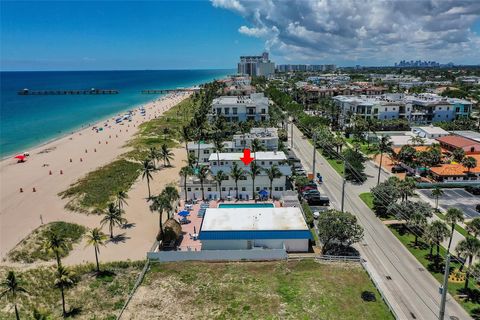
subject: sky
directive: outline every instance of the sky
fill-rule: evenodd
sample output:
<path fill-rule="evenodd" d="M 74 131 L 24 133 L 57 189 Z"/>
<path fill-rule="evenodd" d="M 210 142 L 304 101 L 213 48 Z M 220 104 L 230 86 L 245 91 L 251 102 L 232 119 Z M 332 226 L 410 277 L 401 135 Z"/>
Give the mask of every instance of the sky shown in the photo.
<path fill-rule="evenodd" d="M 254 55 L 266 50 L 277 64 L 288 63 L 354 65 L 390 65 L 401 60 L 435 60 L 442 63 L 453 62 L 457 64 L 480 64 L 480 1 L 422 0 L 418 1 L 346 0 L 265 0 L 261 1 L 243 0 L 117 2 L 113 1 L 82 2 L 66 1 L 49 2 L 43 1 L 0 1 L 0 70 L 115 70 L 235 68 L 239 55 Z"/>

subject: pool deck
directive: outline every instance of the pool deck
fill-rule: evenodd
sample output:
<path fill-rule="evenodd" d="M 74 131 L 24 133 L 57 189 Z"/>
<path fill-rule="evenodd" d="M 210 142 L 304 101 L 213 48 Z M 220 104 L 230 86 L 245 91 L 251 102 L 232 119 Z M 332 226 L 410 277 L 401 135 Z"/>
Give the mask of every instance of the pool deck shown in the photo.
<path fill-rule="evenodd" d="M 200 209 L 200 205 L 204 202 L 200 201 L 198 203 L 194 204 L 192 210 L 190 210 L 190 215 L 186 218 L 192 222 L 182 225 L 183 240 L 178 247 L 177 250 L 184 251 L 200 251 L 202 246 L 201 241 L 197 239 L 194 239 L 193 235 L 200 232 L 200 228 L 204 217 L 199 217 L 197 216 Z M 219 204 L 251 204 L 256 203 L 260 204 L 270 202 L 268 201 L 264 202 L 258 201 L 256 202 L 252 200 L 248 201 L 224 201 L 212 200 L 208 202 L 210 208 L 217 208 Z M 185 202 L 182 200 L 179 207 L 179 211 L 184 210 L 185 206 Z M 281 207 L 280 201 L 273 201 L 274 207 Z M 174 218 L 180 221 L 181 217 L 177 214 L 175 214 Z"/>

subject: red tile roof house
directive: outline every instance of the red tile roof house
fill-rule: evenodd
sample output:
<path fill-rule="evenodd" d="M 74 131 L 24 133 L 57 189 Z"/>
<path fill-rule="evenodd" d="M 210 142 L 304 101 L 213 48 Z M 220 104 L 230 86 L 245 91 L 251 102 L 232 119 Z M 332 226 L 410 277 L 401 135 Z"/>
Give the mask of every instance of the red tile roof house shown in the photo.
<path fill-rule="evenodd" d="M 443 136 L 435 139 L 440 143 L 441 147 L 450 151 L 460 148 L 464 150 L 467 155 L 474 154 L 480 154 L 480 143 L 460 136 L 452 135 L 447 136 Z"/>
<path fill-rule="evenodd" d="M 430 168 L 430 171 L 435 180 L 442 182 L 457 182 L 476 181 L 480 181 L 480 155 L 469 155 L 477 160 L 477 167 L 471 169 L 468 175 L 468 169 L 461 164 L 458 163 L 444 164 L 438 167 L 434 167 Z"/>

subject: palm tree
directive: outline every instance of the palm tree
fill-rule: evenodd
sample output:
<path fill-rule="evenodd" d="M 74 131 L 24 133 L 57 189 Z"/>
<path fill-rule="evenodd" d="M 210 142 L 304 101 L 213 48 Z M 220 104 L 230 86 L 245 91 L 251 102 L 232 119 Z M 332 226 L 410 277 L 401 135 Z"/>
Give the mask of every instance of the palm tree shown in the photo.
<path fill-rule="evenodd" d="M 439 198 L 444 194 L 443 190 L 439 187 L 435 187 L 432 191 L 431 195 L 435 198 L 435 210 L 438 211 Z"/>
<path fill-rule="evenodd" d="M 61 267 L 61 255 L 68 250 L 68 245 L 66 239 L 56 232 L 52 230 L 48 230 L 46 233 L 46 237 L 43 244 L 43 247 L 46 252 L 51 252 L 55 254 L 56 259 L 57 263 L 57 267 Z"/>
<path fill-rule="evenodd" d="M 255 178 L 261 173 L 261 169 L 254 160 L 250 165 L 250 173 L 249 171 L 250 176 L 252 179 L 252 195 L 254 201 L 256 199 L 255 190 Z"/>
<path fill-rule="evenodd" d="M 177 189 L 174 184 L 168 184 L 165 188 L 161 193 L 161 195 L 166 197 L 166 199 L 170 202 L 170 206 L 168 208 L 167 213 L 169 219 L 171 214 L 171 213 L 177 206 L 176 202 L 179 200 L 180 196 Z M 175 206 L 172 205 L 175 203 Z"/>
<path fill-rule="evenodd" d="M 197 177 L 199 178 L 201 184 L 202 196 L 202 200 L 205 200 L 204 189 L 204 182 L 207 178 L 208 177 L 209 169 L 207 166 L 203 165 L 201 165 L 197 173 Z"/>
<path fill-rule="evenodd" d="M 1 287 L 5 288 L 4 289 L 0 294 L 0 299 L 1 297 L 10 295 L 11 300 L 14 305 L 16 320 L 20 319 L 18 310 L 17 305 L 17 294 L 23 293 L 27 293 L 27 291 L 22 287 L 20 282 L 18 281 L 14 272 L 15 271 L 9 271 L 7 275 L 6 280 L 1 283 Z"/>
<path fill-rule="evenodd" d="M 265 150 L 265 149 L 261 141 L 257 138 L 256 138 L 251 142 L 251 146 L 253 153 L 254 151 L 254 161 L 256 161 L 256 153 L 257 151 L 261 151 Z"/>
<path fill-rule="evenodd" d="M 448 245 L 447 252 L 449 254 L 455 228 L 455 225 L 459 222 L 463 222 L 464 220 L 464 216 L 462 211 L 456 208 L 449 208 L 446 213 L 445 218 L 446 223 L 450 224 L 451 228 L 451 229 L 450 237 Z"/>
<path fill-rule="evenodd" d="M 467 157 L 462 160 L 462 165 L 468 169 L 467 173 L 470 174 L 471 169 L 476 168 L 477 166 L 477 160 L 475 158 L 471 157 Z"/>
<path fill-rule="evenodd" d="M 166 146 L 168 145 L 164 144 L 161 146 L 160 157 L 164 163 L 164 167 L 168 166 L 166 165 L 170 166 L 170 160 L 172 160 L 174 155 L 172 151 Z"/>
<path fill-rule="evenodd" d="M 222 200 L 222 192 L 221 188 L 222 184 L 222 181 L 227 179 L 229 177 L 221 170 L 219 170 L 215 176 L 214 178 L 218 185 L 220 200 Z"/>
<path fill-rule="evenodd" d="M 188 201 L 187 186 L 187 181 L 188 177 L 194 174 L 193 168 L 192 167 L 187 165 L 181 168 L 179 174 L 180 172 L 180 175 L 183 179 L 183 184 L 185 196 L 185 201 Z"/>
<path fill-rule="evenodd" d="M 149 149 L 148 156 L 152 162 L 153 163 L 153 167 L 156 168 L 156 161 L 158 161 L 159 157 L 159 153 L 157 149 L 154 147 L 152 147 Z"/>
<path fill-rule="evenodd" d="M 430 256 L 432 256 L 433 248 L 434 245 L 436 245 L 436 250 L 437 260 L 439 257 L 439 251 L 440 243 L 444 241 L 448 236 L 449 232 L 448 230 L 448 226 L 443 222 L 438 220 L 434 220 L 431 224 L 427 226 L 426 233 L 426 237 L 428 241 L 430 244 Z"/>
<path fill-rule="evenodd" d="M 55 277 L 55 280 L 54 284 L 56 288 L 60 289 L 61 293 L 62 303 L 62 312 L 64 319 L 65 317 L 66 319 L 67 315 L 65 304 L 65 295 L 64 293 L 65 289 L 68 289 L 74 286 L 73 274 L 66 267 L 60 266 L 57 270 Z"/>
<path fill-rule="evenodd" d="M 412 177 L 407 177 L 403 180 L 399 180 L 397 187 L 401 195 L 402 202 L 404 202 L 408 201 L 408 197 L 414 195 L 415 181 Z"/>
<path fill-rule="evenodd" d="M 465 279 L 465 284 L 464 289 L 468 288 L 470 274 L 471 272 L 472 262 L 474 257 L 479 255 L 480 251 L 480 241 L 476 238 L 471 237 L 467 237 L 459 242 L 456 248 L 457 253 L 461 256 L 462 255 L 466 256 L 468 260 L 468 264 Z"/>
<path fill-rule="evenodd" d="M 459 163 L 463 160 L 465 156 L 465 152 L 464 149 L 460 148 L 457 148 L 452 151 L 453 160 L 454 160 Z"/>
<path fill-rule="evenodd" d="M 273 180 L 282 177 L 282 174 L 277 165 L 274 165 L 268 169 L 265 169 L 265 171 L 270 181 L 270 198 L 272 198 L 273 200 L 272 191 Z"/>
<path fill-rule="evenodd" d="M 411 229 L 415 230 L 414 235 L 415 233 L 415 246 L 419 245 L 418 244 L 418 235 L 422 233 L 427 225 L 427 217 L 423 214 L 415 212 L 410 218 L 407 222 Z"/>
<path fill-rule="evenodd" d="M 117 200 L 117 205 L 120 212 L 123 212 L 123 206 L 128 204 L 126 200 L 127 198 L 128 200 L 128 194 L 124 191 L 121 190 L 120 192 L 119 190 L 116 196 Z"/>
<path fill-rule="evenodd" d="M 413 136 L 409 139 L 409 143 L 410 141 L 414 146 L 417 145 L 422 145 L 426 142 L 425 141 L 422 137 L 418 136 Z"/>
<path fill-rule="evenodd" d="M 121 212 L 118 209 L 113 203 L 109 203 L 108 207 L 104 214 L 104 216 L 100 222 L 102 228 L 105 224 L 109 224 L 110 236 L 111 240 L 113 237 L 113 228 L 115 225 L 120 226 L 124 224 L 125 223 L 125 219 L 121 216 Z"/>
<path fill-rule="evenodd" d="M 378 173 L 377 186 L 380 182 L 381 168 L 382 168 L 383 154 L 389 152 L 392 148 L 393 143 L 390 138 L 390 137 L 385 135 L 380 138 L 380 139 L 377 145 L 377 149 L 376 154 L 380 154 L 380 159 Z"/>
<path fill-rule="evenodd" d="M 236 198 L 238 201 L 239 196 L 238 183 L 238 181 L 244 177 L 245 177 L 245 171 L 239 167 L 237 163 L 235 162 L 234 161 L 233 166 L 230 175 L 234 180 L 235 182 L 236 188 L 235 186 L 236 192 Z"/>
<path fill-rule="evenodd" d="M 145 177 L 147 181 L 148 193 L 148 198 L 152 197 L 151 196 L 150 184 L 150 180 L 154 180 L 153 179 L 152 173 L 155 169 L 150 160 L 149 159 L 145 159 L 143 163 L 142 174 L 142 179 L 145 179 Z"/>
<path fill-rule="evenodd" d="M 466 223 L 466 229 L 469 234 L 474 234 L 472 235 L 476 238 L 480 233 L 480 217 L 475 217 L 470 221 Z"/>
<path fill-rule="evenodd" d="M 98 257 L 99 252 L 100 254 L 99 247 L 101 246 L 105 246 L 105 242 L 107 239 L 107 235 L 105 235 L 99 228 L 95 228 L 90 230 L 89 231 L 86 235 L 87 245 L 90 245 L 94 247 L 96 263 L 96 270 L 98 274 L 100 271 Z"/>
<path fill-rule="evenodd" d="M 183 125 L 181 135 L 182 133 L 182 139 L 184 140 L 185 144 L 185 148 L 187 155 L 189 154 L 188 149 L 188 142 L 191 138 L 191 131 L 188 126 L 184 126 Z"/>
<path fill-rule="evenodd" d="M 191 168 L 195 167 L 195 162 L 196 164 L 197 159 L 194 153 L 188 153 L 187 159 L 186 161 L 188 166 L 193 167 Z"/>
<path fill-rule="evenodd" d="M 159 214 L 159 231 L 161 235 L 161 236 L 163 240 L 163 213 L 166 212 L 170 211 L 172 209 L 171 202 L 168 198 L 168 196 L 164 193 L 152 198 L 152 203 L 149 208 L 150 208 L 151 212 L 157 211 Z"/>
<path fill-rule="evenodd" d="M 220 165 L 220 162 L 219 153 L 223 152 L 225 148 L 223 141 L 220 139 L 216 139 L 213 141 L 214 145 L 214 151 L 216 152 L 217 156 L 218 165 Z"/>

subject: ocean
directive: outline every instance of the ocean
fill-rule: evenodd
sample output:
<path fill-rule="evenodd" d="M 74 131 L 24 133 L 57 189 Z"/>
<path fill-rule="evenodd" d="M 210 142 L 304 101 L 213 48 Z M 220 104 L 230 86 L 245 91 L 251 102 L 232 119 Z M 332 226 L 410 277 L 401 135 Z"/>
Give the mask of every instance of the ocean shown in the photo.
<path fill-rule="evenodd" d="M 161 95 L 140 94 L 142 89 L 173 89 L 181 87 L 187 87 L 222 78 L 235 70 L 185 70 L 129 71 L 79 71 L 57 72 L 0 72 L 0 158 L 23 151 L 81 128 L 82 126 L 139 106 L 156 98 Z M 18 91 L 26 88 L 33 90 L 62 89 L 114 89 L 119 90 L 119 94 L 109 95 L 59 95 L 27 96 L 17 95 Z"/>

